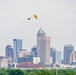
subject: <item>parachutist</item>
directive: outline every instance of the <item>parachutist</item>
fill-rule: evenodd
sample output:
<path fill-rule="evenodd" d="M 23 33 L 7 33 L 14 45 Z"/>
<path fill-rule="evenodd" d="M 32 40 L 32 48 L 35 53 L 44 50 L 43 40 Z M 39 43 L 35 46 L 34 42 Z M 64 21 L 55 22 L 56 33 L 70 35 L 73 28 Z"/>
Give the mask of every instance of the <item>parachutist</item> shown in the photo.
<path fill-rule="evenodd" d="M 29 21 L 31 18 L 28 18 Z"/>

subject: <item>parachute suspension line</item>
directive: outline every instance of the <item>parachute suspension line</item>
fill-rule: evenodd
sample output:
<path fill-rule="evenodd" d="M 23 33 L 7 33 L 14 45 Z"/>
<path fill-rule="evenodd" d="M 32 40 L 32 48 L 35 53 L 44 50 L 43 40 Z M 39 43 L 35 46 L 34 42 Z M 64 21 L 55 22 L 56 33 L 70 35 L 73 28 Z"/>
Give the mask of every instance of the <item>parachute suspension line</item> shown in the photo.
<path fill-rule="evenodd" d="M 42 28 L 42 25 L 40 25 L 40 28 Z"/>

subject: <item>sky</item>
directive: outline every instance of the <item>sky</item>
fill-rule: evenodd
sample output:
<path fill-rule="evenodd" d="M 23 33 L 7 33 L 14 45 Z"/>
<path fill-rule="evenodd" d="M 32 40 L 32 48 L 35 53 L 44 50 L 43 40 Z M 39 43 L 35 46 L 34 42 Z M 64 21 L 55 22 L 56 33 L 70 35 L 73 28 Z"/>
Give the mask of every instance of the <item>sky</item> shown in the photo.
<path fill-rule="evenodd" d="M 22 39 L 23 41 L 23 49 L 27 49 L 29 52 L 33 46 L 37 45 L 37 34 L 38 30 L 42 27 L 45 32 L 46 32 L 46 36 L 49 36 L 51 40 L 50 43 L 51 43 L 50 47 L 53 47 L 59 51 L 63 52 L 64 46 L 66 44 L 72 44 L 74 46 L 74 50 L 76 50 L 76 0 L 0 0 L 0 54 L 1 56 L 5 56 L 5 49 L 6 45 L 10 44 L 13 48 L 13 39 Z M 36 14 L 38 18 L 37 20 L 33 18 L 33 15 Z M 26 19 L 30 17 L 30 18 L 32 19 L 28 20 Z"/>

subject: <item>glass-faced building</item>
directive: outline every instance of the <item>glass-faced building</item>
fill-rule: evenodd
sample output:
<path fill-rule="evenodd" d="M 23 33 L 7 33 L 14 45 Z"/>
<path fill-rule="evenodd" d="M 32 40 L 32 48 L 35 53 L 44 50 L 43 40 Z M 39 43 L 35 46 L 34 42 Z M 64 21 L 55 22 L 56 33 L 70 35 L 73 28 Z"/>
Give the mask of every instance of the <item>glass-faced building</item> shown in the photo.
<path fill-rule="evenodd" d="M 64 64 L 70 64 L 70 55 L 74 49 L 74 47 L 70 44 L 66 44 L 64 47 Z"/>
<path fill-rule="evenodd" d="M 37 46 L 35 46 L 31 48 L 31 54 L 34 56 L 32 57 L 37 57 Z"/>
<path fill-rule="evenodd" d="M 53 63 L 56 63 L 56 49 L 52 47 L 51 49 L 50 47 L 50 55 L 53 59 Z"/>
<path fill-rule="evenodd" d="M 17 62 L 18 58 L 18 53 L 22 48 L 22 39 L 13 39 L 13 43 L 14 53 L 14 61 Z"/>
<path fill-rule="evenodd" d="M 25 57 L 19 57 L 18 59 L 18 63 L 25 62 L 32 62 L 33 64 L 33 56 L 31 55 L 27 55 L 27 53 Z"/>
<path fill-rule="evenodd" d="M 5 51 L 6 58 L 12 58 L 13 62 L 14 60 L 14 51 L 11 45 L 7 45 L 5 50 L 6 52 Z"/>
<path fill-rule="evenodd" d="M 53 63 L 60 64 L 61 64 L 61 52 L 56 50 L 55 48 L 51 47 L 50 50 L 50 55 L 53 59 Z"/>

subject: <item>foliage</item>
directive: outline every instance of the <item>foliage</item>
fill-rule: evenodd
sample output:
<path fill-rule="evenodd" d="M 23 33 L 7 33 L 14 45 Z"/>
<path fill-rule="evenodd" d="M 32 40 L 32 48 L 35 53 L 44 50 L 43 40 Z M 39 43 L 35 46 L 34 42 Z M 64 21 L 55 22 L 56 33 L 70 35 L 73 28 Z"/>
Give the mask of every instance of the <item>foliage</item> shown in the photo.
<path fill-rule="evenodd" d="M 51 70 L 45 69 L 29 69 L 25 70 L 15 69 L 0 69 L 0 75 L 76 75 L 76 71 L 75 70 L 67 69 L 56 69 L 58 70 L 54 69 L 49 69 Z M 56 72 L 57 70 L 57 74 Z"/>
<path fill-rule="evenodd" d="M 23 71 L 19 69 L 15 69 L 17 70 L 10 70 L 9 75 L 24 75 Z"/>

